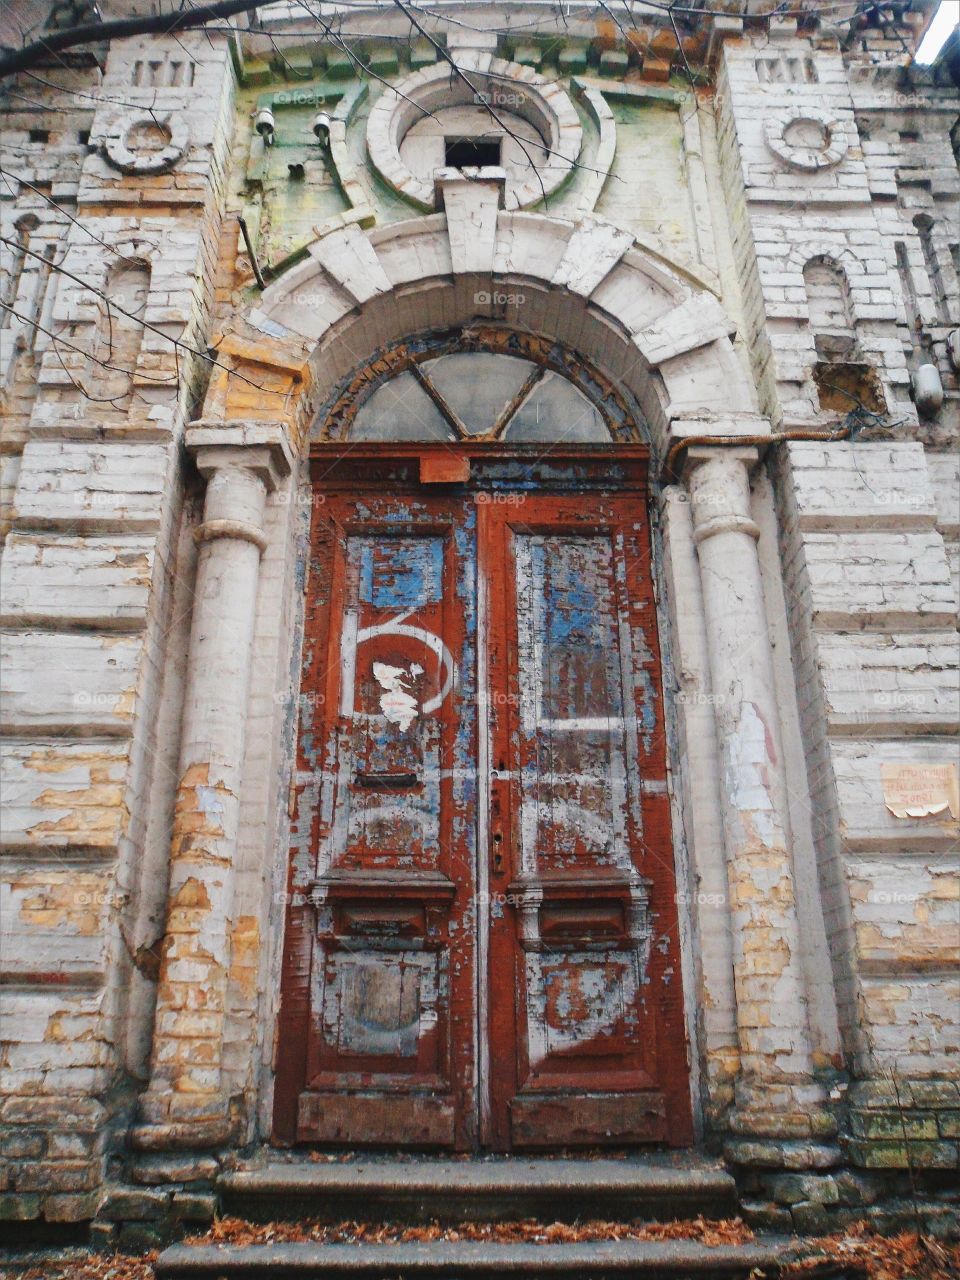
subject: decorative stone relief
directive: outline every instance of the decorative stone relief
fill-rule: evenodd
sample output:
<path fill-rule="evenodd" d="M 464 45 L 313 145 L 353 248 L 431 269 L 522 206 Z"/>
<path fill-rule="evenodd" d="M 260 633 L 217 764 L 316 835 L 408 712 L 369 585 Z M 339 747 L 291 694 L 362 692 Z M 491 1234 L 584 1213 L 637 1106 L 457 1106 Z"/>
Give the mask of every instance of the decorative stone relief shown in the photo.
<path fill-rule="evenodd" d="M 832 167 L 840 163 L 846 155 L 849 144 L 844 125 L 827 112 L 817 108 L 805 107 L 801 109 L 792 108 L 774 113 L 765 120 L 764 127 L 765 139 L 771 151 L 792 168 L 812 172 Z"/>
<path fill-rule="evenodd" d="M 126 120 L 117 121 L 105 138 L 102 145 L 105 156 L 114 167 L 127 174 L 159 174 L 172 169 L 183 156 L 188 142 L 188 129 L 185 121 L 171 113 L 163 117 L 144 112 Z"/>

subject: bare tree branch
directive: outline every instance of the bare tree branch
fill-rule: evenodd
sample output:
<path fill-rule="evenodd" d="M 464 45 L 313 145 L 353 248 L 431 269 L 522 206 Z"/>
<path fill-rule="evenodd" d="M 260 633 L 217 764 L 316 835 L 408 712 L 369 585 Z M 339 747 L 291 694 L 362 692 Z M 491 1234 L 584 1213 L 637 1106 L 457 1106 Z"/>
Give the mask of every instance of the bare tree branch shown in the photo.
<path fill-rule="evenodd" d="M 30 68 L 51 54 L 86 44 L 144 34 L 168 35 L 193 28 L 202 27 L 216 20 L 254 11 L 259 8 L 278 3 L 280 0 L 219 0 L 219 2 L 152 16 L 120 19 L 102 23 L 89 23 L 48 33 L 19 50 L 0 57 L 0 77 Z"/>

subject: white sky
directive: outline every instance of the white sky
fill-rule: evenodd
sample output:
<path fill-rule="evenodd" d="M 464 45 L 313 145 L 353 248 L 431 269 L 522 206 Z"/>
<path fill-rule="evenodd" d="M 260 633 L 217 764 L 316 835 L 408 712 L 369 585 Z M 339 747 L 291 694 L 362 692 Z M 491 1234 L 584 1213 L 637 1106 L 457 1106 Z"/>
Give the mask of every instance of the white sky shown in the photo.
<path fill-rule="evenodd" d="M 916 54 L 916 62 L 920 64 L 929 64 L 933 62 L 951 32 L 960 22 L 960 0 L 941 0 L 940 6 Z"/>

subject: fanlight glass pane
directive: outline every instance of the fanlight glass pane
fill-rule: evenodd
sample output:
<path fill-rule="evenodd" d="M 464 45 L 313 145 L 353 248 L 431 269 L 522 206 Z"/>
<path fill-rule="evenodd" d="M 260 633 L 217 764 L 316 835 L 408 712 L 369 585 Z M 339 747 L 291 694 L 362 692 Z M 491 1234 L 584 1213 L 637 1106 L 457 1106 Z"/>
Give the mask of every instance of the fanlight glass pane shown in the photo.
<path fill-rule="evenodd" d="M 471 435 L 484 434 L 492 429 L 502 412 L 519 391 L 535 366 L 530 362 L 510 356 L 485 352 L 464 352 L 447 355 L 424 363 L 424 372 L 447 402 L 452 407 Z"/>
<path fill-rule="evenodd" d="M 608 443 L 611 437 L 601 415 L 591 402 L 572 384 L 553 372 L 549 372 L 535 388 L 513 418 L 504 435 L 504 439 L 513 442 L 550 442 L 563 444 L 582 443 Z"/>
<path fill-rule="evenodd" d="M 455 438 L 452 428 L 448 425 L 438 409 L 411 372 L 405 371 L 378 388 L 358 411 L 350 430 L 350 439 L 368 441 L 447 441 Z"/>

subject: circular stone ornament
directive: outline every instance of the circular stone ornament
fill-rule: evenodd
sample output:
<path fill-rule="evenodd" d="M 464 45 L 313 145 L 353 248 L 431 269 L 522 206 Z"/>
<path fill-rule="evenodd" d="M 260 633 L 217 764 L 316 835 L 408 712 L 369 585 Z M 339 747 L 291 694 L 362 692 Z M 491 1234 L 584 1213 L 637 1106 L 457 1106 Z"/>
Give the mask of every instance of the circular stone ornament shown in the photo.
<path fill-rule="evenodd" d="M 414 174 L 401 158 L 400 147 L 409 129 L 428 115 L 452 106 L 488 105 L 493 112 L 506 111 L 533 125 L 544 141 L 548 157 L 523 183 L 508 183 L 505 199 L 506 209 L 524 208 L 542 201 L 557 190 L 569 176 L 580 153 L 583 139 L 581 121 L 567 93 L 555 81 L 549 81 L 526 66 L 496 58 L 488 53 L 459 53 L 457 65 L 464 78 L 453 78 L 449 64 L 442 63 L 418 70 L 381 94 L 371 110 L 367 126 L 368 154 L 382 181 L 425 213 L 435 209 L 434 183 Z"/>
<path fill-rule="evenodd" d="M 170 114 L 165 117 L 144 113 L 116 123 L 104 139 L 102 146 L 107 160 L 116 168 L 125 174 L 160 174 L 173 168 L 182 157 L 188 144 L 188 128 L 183 120 Z M 166 141 L 160 145 L 144 144 L 147 138 L 155 139 L 159 130 Z"/>
<path fill-rule="evenodd" d="M 826 111 L 812 107 L 776 112 L 767 118 L 764 125 L 765 139 L 770 150 L 791 167 L 803 171 L 812 172 L 836 166 L 847 154 L 849 143 L 844 125 Z M 812 124 L 820 131 L 821 139 L 819 144 L 790 142 L 789 134 L 792 129 Z"/>

